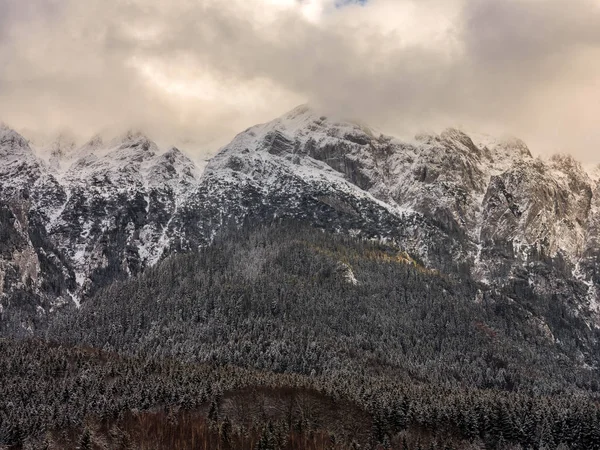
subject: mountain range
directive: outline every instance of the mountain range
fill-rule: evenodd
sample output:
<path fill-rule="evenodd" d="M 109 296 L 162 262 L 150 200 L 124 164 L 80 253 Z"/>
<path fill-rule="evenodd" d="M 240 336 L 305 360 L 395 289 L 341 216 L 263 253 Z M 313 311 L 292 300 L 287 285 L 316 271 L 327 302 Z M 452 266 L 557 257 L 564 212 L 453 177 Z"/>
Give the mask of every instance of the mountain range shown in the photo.
<path fill-rule="evenodd" d="M 393 243 L 426 268 L 457 277 L 468 277 L 481 285 L 481 291 L 503 290 L 521 304 L 534 295 L 550 296 L 595 330 L 600 324 L 600 175 L 589 173 L 570 156 L 555 156 L 546 160 L 534 157 L 524 142 L 514 138 L 500 139 L 449 129 L 439 134 L 422 134 L 409 141 L 387 136 L 361 124 L 329 117 L 302 105 L 279 118 L 241 132 L 203 167 L 177 148 L 162 149 L 143 134 L 130 132 L 108 142 L 97 136 L 81 147 L 62 137 L 44 148 L 35 148 L 24 137 L 4 125 L 0 129 L 0 325 L 4 331 L 27 335 L 57 311 L 77 308 L 100 288 L 137 274 L 173 254 L 198 249 L 212 242 L 223 227 L 240 227 L 248 221 L 266 223 L 284 220 L 302 222 L 319 229 Z M 528 307 L 536 327 L 553 334 L 533 307 Z"/>
<path fill-rule="evenodd" d="M 385 135 L 359 123 L 325 115 L 303 105 L 274 120 L 243 131 L 206 163 L 199 163 L 177 148 L 162 148 L 142 133 L 132 131 L 108 140 L 98 136 L 81 146 L 64 136 L 38 147 L 10 128 L 0 125 L 0 448 L 119 449 L 354 449 L 445 450 L 600 449 L 600 170 L 589 172 L 570 156 L 534 157 L 524 142 L 514 138 L 499 139 L 452 129 L 404 140 Z"/>

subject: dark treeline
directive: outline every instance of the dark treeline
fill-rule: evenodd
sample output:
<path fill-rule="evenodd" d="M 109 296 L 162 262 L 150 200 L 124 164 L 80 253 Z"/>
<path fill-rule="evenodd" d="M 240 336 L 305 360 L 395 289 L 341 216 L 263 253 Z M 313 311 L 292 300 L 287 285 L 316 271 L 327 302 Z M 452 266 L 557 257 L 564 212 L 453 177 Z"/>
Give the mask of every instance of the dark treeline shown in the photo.
<path fill-rule="evenodd" d="M 462 388 L 446 388 L 419 383 L 405 383 L 388 376 L 348 376 L 336 375 L 310 377 L 212 365 L 184 364 L 175 360 L 126 358 L 92 349 L 76 349 L 32 341 L 5 341 L 0 341 L 0 442 L 10 448 L 81 449 L 194 448 L 302 449 L 391 448 L 405 450 L 498 448 L 503 449 L 600 449 L 600 410 L 595 402 L 583 395 L 540 396 L 499 391 Z"/>
<path fill-rule="evenodd" d="M 497 291 L 459 277 L 432 271 L 395 246 L 328 234 L 308 228 L 282 225 L 228 233 L 197 253 L 176 255 L 131 280 L 112 284 L 84 303 L 81 309 L 57 316 L 39 335 L 44 341 L 4 341 L 0 346 L 0 445 L 66 448 L 244 448 L 253 449 L 340 448 L 451 449 L 474 448 L 507 449 L 600 449 L 598 398 L 597 339 L 574 313 L 550 298 L 536 297 L 531 292 Z"/>

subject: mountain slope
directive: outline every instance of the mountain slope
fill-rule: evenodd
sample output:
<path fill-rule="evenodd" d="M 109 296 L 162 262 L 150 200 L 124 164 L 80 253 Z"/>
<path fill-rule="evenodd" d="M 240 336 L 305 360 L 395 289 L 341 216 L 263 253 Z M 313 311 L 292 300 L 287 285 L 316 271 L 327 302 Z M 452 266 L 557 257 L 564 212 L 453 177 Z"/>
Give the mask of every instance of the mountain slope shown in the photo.
<path fill-rule="evenodd" d="M 38 311 L 16 327 L 30 328 L 47 313 L 59 307 L 71 305 L 78 306 L 81 299 L 99 287 L 116 279 L 129 276 L 158 261 L 175 243 L 180 232 L 173 224 L 179 206 L 197 182 L 199 171 L 189 158 L 175 148 L 163 151 L 141 134 L 129 133 L 108 143 L 95 139 L 65 157 L 61 164 L 52 165 L 37 157 L 25 139 L 13 131 L 5 128 L 0 141 L 0 176 L 1 180 L 0 203 L 4 211 L 3 231 L 15 236 L 7 243 L 2 259 L 3 294 L 0 302 L 5 311 L 3 315 L 15 323 L 15 316 L 19 310 Z"/>
<path fill-rule="evenodd" d="M 500 140 L 449 129 L 439 135 L 423 134 L 408 142 L 389 137 L 358 124 L 327 117 L 303 105 L 267 124 L 258 125 L 239 134 L 211 160 L 203 173 L 178 149 L 161 150 L 144 135 L 132 132 L 106 143 L 97 137 L 78 149 L 62 140 L 53 148 L 51 162 L 37 157 L 25 139 L 5 126 L 0 134 L 0 200 L 3 210 L 3 232 L 11 236 L 3 250 L 0 273 L 4 280 L 0 300 L 4 320 L 13 321 L 24 308 L 40 320 L 58 307 L 78 304 L 105 284 L 134 275 L 174 252 L 194 250 L 211 242 L 225 224 L 241 226 L 246 221 L 265 223 L 281 219 L 300 221 L 335 232 L 390 240 L 429 267 L 451 275 L 462 274 L 484 283 L 489 290 L 513 291 L 515 301 L 528 305 L 528 295 L 554 295 L 558 305 L 566 304 L 592 326 L 599 324 L 598 230 L 600 226 L 600 186 L 570 157 L 556 157 L 547 161 L 533 158 L 525 144 L 517 139 Z M 10 327 L 27 328 L 36 325 L 20 319 Z"/>
<path fill-rule="evenodd" d="M 425 268 L 396 246 L 325 233 L 315 233 L 313 228 L 284 223 L 266 228 L 255 224 L 233 229 L 203 250 L 171 258 L 132 280 L 119 282 L 103 290 L 71 314 L 55 321 L 46 335 L 52 340 L 100 348 L 118 353 L 171 357 L 190 362 L 216 362 L 271 371 L 309 374 L 342 373 L 393 373 L 396 378 L 417 379 L 434 385 L 469 386 L 488 388 L 552 391 L 554 385 L 570 391 L 575 377 L 581 387 L 589 380 L 598 361 L 597 336 L 565 305 L 553 304 L 550 298 L 535 294 L 529 299 L 537 305 L 536 315 L 500 291 L 482 291 L 482 286 L 467 279 L 454 279 Z"/>
<path fill-rule="evenodd" d="M 594 263 L 580 264 L 586 245 L 593 254 L 594 228 L 598 219 L 594 214 L 594 182 L 573 158 L 557 156 L 548 161 L 534 159 L 524 143 L 515 139 L 496 140 L 483 136 L 469 137 L 458 130 L 448 130 L 439 135 L 424 135 L 409 143 L 381 135 L 363 126 L 328 119 L 305 107 L 301 107 L 270 123 L 253 127 L 240 134 L 213 159 L 206 170 L 205 179 L 231 179 L 228 190 L 243 190 L 250 186 L 263 195 L 263 201 L 272 205 L 271 197 L 293 194 L 298 188 L 289 179 L 299 180 L 303 191 L 323 204 L 318 192 L 323 189 L 335 190 L 337 211 L 352 212 L 347 206 L 359 203 L 356 197 L 372 196 L 371 205 L 384 205 L 389 216 L 402 219 L 382 228 L 383 220 L 378 220 L 373 235 L 393 239 L 401 246 L 419 256 L 429 265 L 447 272 L 464 271 L 491 286 L 507 287 L 526 284 L 533 290 L 561 295 L 595 323 L 594 309 L 597 299 L 596 282 L 592 280 Z M 330 228 L 348 231 L 349 225 L 334 222 Z M 328 215 L 324 212 L 310 219 L 314 224 Z M 338 201 L 339 192 L 349 193 L 351 199 Z M 364 235 L 370 228 L 363 225 L 360 230 Z M 361 207 L 360 214 L 368 216 L 367 210 Z M 285 213 L 294 207 L 290 201 Z M 585 256 L 587 262 L 596 256 Z"/>

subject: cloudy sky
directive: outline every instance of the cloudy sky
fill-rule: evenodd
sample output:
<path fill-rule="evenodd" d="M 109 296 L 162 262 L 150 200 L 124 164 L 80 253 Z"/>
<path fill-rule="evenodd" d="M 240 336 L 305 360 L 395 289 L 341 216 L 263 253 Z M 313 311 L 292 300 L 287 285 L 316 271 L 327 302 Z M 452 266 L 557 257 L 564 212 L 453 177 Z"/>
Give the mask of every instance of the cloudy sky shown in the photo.
<path fill-rule="evenodd" d="M 365 122 L 391 134 L 405 135 L 424 130 L 438 131 L 447 126 L 497 134 L 512 134 L 524 138 L 536 153 L 567 152 L 588 163 L 600 161 L 600 0 L 121 0 L 0 0 L 0 120 L 32 137 L 70 130 L 81 137 L 128 128 L 143 129 L 157 139 L 179 142 L 189 139 L 199 148 L 223 142 L 250 125 L 272 119 L 299 104 L 307 103 Z"/>

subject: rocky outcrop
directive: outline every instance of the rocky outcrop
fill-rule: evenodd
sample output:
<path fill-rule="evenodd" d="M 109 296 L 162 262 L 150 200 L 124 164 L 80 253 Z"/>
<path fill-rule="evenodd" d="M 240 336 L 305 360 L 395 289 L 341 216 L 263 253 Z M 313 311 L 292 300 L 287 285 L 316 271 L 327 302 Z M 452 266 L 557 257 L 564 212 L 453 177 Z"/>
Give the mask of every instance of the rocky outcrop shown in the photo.
<path fill-rule="evenodd" d="M 0 266 L 0 301 L 4 317 L 22 307 L 42 316 L 60 307 L 73 307 L 104 284 L 135 274 L 174 252 L 192 250 L 210 242 L 224 225 L 281 220 L 303 221 L 328 230 L 394 241 L 429 267 L 451 275 L 470 277 L 490 289 L 514 290 L 516 299 L 530 294 L 552 296 L 595 324 L 600 314 L 598 296 L 600 277 L 600 186 L 572 158 L 560 156 L 546 161 L 533 158 L 525 143 L 514 138 L 500 140 L 451 129 L 405 141 L 384 135 L 360 124 L 328 118 L 306 107 L 299 107 L 278 119 L 242 132 L 210 161 L 204 173 L 177 148 L 163 150 L 141 133 L 128 133 L 107 143 L 98 137 L 78 148 L 59 140 L 46 159 L 37 157 L 26 139 L 6 127 L 0 128 Z"/>

